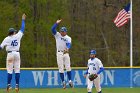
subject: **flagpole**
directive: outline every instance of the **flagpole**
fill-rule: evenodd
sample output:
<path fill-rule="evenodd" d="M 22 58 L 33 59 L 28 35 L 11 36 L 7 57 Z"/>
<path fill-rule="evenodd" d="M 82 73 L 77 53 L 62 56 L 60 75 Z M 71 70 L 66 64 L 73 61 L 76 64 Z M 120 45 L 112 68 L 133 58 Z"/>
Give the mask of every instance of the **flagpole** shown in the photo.
<path fill-rule="evenodd" d="M 132 79 L 133 71 L 133 67 L 132 69 L 133 65 L 133 34 L 132 31 L 133 30 L 132 26 L 133 28 L 132 23 L 133 23 L 132 20 L 132 0 L 130 0 L 130 88 L 133 88 L 133 77 Z"/>
<path fill-rule="evenodd" d="M 133 65 L 133 43 L 132 30 L 132 0 L 130 0 L 130 66 L 132 69 Z"/>

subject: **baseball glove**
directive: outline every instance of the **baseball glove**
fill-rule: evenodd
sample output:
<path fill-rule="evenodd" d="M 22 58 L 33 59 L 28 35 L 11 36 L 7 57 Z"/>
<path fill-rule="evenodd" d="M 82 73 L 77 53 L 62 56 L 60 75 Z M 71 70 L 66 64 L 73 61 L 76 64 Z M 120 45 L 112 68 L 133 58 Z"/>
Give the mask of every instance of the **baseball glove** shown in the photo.
<path fill-rule="evenodd" d="M 68 50 L 64 50 L 64 54 L 69 53 L 69 51 Z"/>
<path fill-rule="evenodd" d="M 90 74 L 92 75 L 88 75 L 90 76 L 88 77 L 90 81 L 92 81 L 98 77 L 98 75 L 96 74 Z"/>

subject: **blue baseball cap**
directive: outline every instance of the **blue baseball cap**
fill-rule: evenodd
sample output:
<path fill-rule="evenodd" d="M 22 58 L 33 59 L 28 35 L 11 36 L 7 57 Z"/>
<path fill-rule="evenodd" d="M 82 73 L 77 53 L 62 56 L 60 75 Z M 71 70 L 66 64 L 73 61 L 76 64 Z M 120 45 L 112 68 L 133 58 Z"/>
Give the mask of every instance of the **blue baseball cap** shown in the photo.
<path fill-rule="evenodd" d="M 90 54 L 92 54 L 96 55 L 96 50 L 92 50 L 91 49 Z"/>
<path fill-rule="evenodd" d="M 16 32 L 18 31 L 13 28 L 9 28 L 9 30 L 7 31 L 12 32 Z"/>
<path fill-rule="evenodd" d="M 67 28 L 65 27 L 61 27 L 60 31 L 63 32 L 67 32 Z"/>

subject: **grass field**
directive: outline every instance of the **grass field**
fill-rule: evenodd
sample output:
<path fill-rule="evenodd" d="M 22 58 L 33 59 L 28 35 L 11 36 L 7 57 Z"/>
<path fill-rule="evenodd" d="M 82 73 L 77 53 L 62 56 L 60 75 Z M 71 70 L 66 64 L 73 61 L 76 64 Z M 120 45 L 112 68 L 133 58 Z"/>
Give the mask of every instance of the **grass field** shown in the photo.
<path fill-rule="evenodd" d="M 87 93 L 86 88 L 77 88 L 69 89 L 71 88 L 65 89 L 52 88 L 50 89 L 20 89 L 20 92 L 18 93 Z M 140 93 L 140 88 L 103 88 L 102 91 L 102 93 Z M 6 93 L 5 90 L 6 89 L 0 89 L 0 93 Z M 16 93 L 15 90 L 11 90 L 10 93 Z M 94 88 L 92 93 L 97 93 Z"/>

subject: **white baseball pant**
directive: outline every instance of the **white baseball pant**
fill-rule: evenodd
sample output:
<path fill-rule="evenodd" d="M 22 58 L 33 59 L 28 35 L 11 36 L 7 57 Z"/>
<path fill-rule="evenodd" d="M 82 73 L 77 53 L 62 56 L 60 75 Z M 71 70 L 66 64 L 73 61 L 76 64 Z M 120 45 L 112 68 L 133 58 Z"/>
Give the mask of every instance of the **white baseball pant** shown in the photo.
<path fill-rule="evenodd" d="M 20 73 L 20 53 L 15 51 L 11 51 L 13 52 L 7 53 L 7 56 L 6 64 L 7 72 L 10 74 L 12 74 L 14 69 L 15 73 Z"/>
<path fill-rule="evenodd" d="M 92 81 L 91 82 L 88 78 L 87 87 L 87 91 L 90 92 L 92 91 L 93 84 L 94 84 L 97 92 L 100 92 L 101 91 L 100 80 L 100 75 L 98 75 L 98 77 Z"/>
<path fill-rule="evenodd" d="M 62 53 L 64 52 L 57 52 L 57 63 L 59 70 L 60 73 L 64 73 L 64 69 L 65 67 L 66 71 L 71 71 L 70 60 L 69 54 L 68 53 L 64 54 Z"/>

